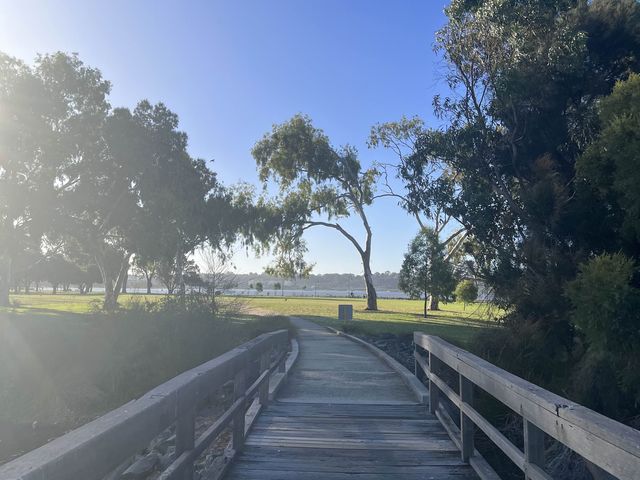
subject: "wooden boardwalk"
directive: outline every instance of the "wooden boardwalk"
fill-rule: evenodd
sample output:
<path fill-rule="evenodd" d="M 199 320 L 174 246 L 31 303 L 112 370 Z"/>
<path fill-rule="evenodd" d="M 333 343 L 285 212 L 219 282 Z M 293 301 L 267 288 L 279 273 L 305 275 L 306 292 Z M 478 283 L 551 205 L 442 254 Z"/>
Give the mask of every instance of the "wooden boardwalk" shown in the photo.
<path fill-rule="evenodd" d="M 161 480 L 217 479 L 225 472 L 231 480 L 292 480 L 469 479 L 496 480 L 500 478 L 474 447 L 475 432 L 479 430 L 530 480 L 550 480 L 555 477 L 544 446 L 556 441 L 584 458 L 595 478 L 638 480 L 640 469 L 640 432 L 533 384 L 439 338 L 419 332 L 414 333 L 416 370 L 428 379 L 428 392 L 422 383 L 385 354 L 356 338 L 336 334 L 304 320 L 292 319 L 299 331 L 299 343 L 290 341 L 287 329 L 266 333 L 165 382 L 136 399 L 0 467 L 0 480 L 50 480 L 123 478 L 123 472 L 152 468 L 151 477 Z M 514 443 L 482 415 L 474 401 L 475 390 L 482 390 L 522 417 L 522 442 Z M 203 431 L 196 430 L 197 409 L 223 390 L 226 396 L 233 384 L 233 402 Z M 148 452 L 172 431 L 174 452 L 168 465 L 157 465 L 159 452 Z M 224 456 L 217 457 L 212 465 L 197 463 L 215 442 L 227 445 Z"/>
<path fill-rule="evenodd" d="M 428 414 L 426 405 L 417 403 L 413 394 L 395 371 L 364 347 L 305 320 L 295 320 L 299 331 L 300 356 L 282 393 L 261 414 L 253 426 L 241 454 L 234 459 L 233 465 L 225 478 L 234 480 L 317 479 L 337 480 L 348 479 L 370 480 L 387 478 L 420 479 L 478 479 L 471 466 L 462 463 L 460 452 L 435 416 Z"/>

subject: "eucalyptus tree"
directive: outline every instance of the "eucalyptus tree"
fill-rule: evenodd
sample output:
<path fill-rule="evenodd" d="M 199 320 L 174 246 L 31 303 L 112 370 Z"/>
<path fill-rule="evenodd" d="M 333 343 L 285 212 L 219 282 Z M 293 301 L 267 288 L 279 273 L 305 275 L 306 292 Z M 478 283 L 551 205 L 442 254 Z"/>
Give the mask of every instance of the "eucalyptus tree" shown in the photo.
<path fill-rule="evenodd" d="M 356 149 L 348 145 L 339 149 L 334 148 L 325 134 L 313 126 L 310 118 L 302 115 L 296 115 L 287 122 L 277 125 L 254 146 L 252 153 L 256 161 L 260 178 L 266 189 L 271 181 L 278 185 L 279 192 L 277 196 L 262 203 L 264 208 L 269 214 L 269 223 L 274 227 L 276 240 L 300 238 L 309 228 L 320 227 L 335 230 L 347 239 L 354 247 L 362 262 L 367 298 L 367 309 L 377 310 L 377 295 L 373 281 L 371 266 L 372 238 L 373 232 L 365 210 L 376 199 L 375 188 L 379 174 L 375 168 L 364 169 L 358 160 Z M 340 220 L 354 215 L 358 216 L 365 231 L 365 241 L 360 241 L 340 224 Z M 300 242 L 290 241 L 289 245 L 293 248 L 300 247 Z"/>
<path fill-rule="evenodd" d="M 183 272 L 187 255 L 204 239 L 206 232 L 207 199 L 217 185 L 214 175 L 202 160 L 193 160 L 187 152 L 187 135 L 178 130 L 178 116 L 162 104 L 152 105 L 146 101 L 141 101 L 132 112 L 123 108 L 115 109 L 107 118 L 103 129 L 104 151 L 85 165 L 85 171 L 65 204 L 67 217 L 66 232 L 79 238 L 81 243 L 93 256 L 102 273 L 105 286 L 105 309 L 114 308 L 129 268 L 131 257 L 137 253 L 146 258 L 154 257 L 174 266 L 177 289 L 184 294 Z"/>
<path fill-rule="evenodd" d="M 468 237 L 471 230 L 469 225 L 464 223 L 462 217 L 454 213 L 454 206 L 460 193 L 458 181 L 461 174 L 436 156 L 423 158 L 420 175 L 412 181 L 421 183 L 411 188 L 421 191 L 420 197 L 415 195 L 409 196 L 403 187 L 399 189 L 393 185 L 393 179 L 402 179 L 402 172 L 407 169 L 409 162 L 418 152 L 418 143 L 427 130 L 423 120 L 416 116 L 409 118 L 404 116 L 398 121 L 380 123 L 372 127 L 368 143 L 370 148 L 384 148 L 389 150 L 396 156 L 396 162 L 392 163 L 377 162 L 382 177 L 385 196 L 398 199 L 400 206 L 415 218 L 420 228 L 431 228 L 447 250 L 445 257 L 449 258 L 458 254 Z M 428 307 L 434 311 L 439 309 L 438 296 L 431 296 Z"/>
<path fill-rule="evenodd" d="M 462 224 L 462 219 L 455 216 L 450 212 L 459 192 L 457 181 L 460 173 L 455 171 L 438 157 L 427 158 L 420 178 L 422 195 L 419 199 L 408 196 L 406 192 L 394 186 L 390 177 L 401 179 L 402 170 L 407 167 L 407 163 L 417 152 L 417 145 L 420 139 L 427 131 L 423 120 L 416 116 L 409 118 L 403 116 L 400 120 L 376 124 L 371 129 L 368 144 L 370 148 L 384 148 L 390 150 L 396 157 L 397 163 L 378 162 L 377 165 L 381 173 L 386 196 L 398 199 L 401 206 L 413 216 L 421 229 L 429 227 L 436 233 L 444 245 L 450 245 L 447 251 L 447 256 L 453 255 L 461 246 L 469 233 L 468 228 Z"/>

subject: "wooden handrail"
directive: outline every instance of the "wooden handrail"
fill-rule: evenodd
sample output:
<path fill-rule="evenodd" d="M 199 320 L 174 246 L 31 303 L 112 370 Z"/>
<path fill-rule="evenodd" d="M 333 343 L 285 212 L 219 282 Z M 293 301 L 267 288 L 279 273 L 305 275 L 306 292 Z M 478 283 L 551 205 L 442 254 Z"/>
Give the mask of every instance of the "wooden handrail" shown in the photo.
<path fill-rule="evenodd" d="M 461 449 L 463 461 L 468 461 L 473 454 L 473 426 L 479 428 L 524 472 L 527 479 L 546 480 L 550 478 L 544 471 L 544 433 L 560 442 L 593 464 L 622 480 L 636 480 L 640 472 L 640 431 L 622 424 L 524 380 L 464 350 L 450 344 L 438 337 L 414 332 L 416 374 L 423 371 L 429 381 L 430 411 L 442 415 L 444 410 L 438 404 L 443 394 L 460 410 L 460 437 L 457 443 Z M 522 416 L 524 425 L 524 452 L 514 445 L 481 415 L 473 406 L 473 386 L 479 387 L 515 412 Z M 459 395 L 439 375 L 441 364 L 445 364 L 459 374 Z"/>
<path fill-rule="evenodd" d="M 280 366 L 267 361 L 273 351 L 277 351 L 279 364 L 284 362 L 289 344 L 289 335 L 287 329 L 264 334 L 205 363 L 175 377 L 138 398 L 75 430 L 0 467 L 0 480 L 66 480 L 70 479 L 99 480 L 144 448 L 158 435 L 171 425 L 176 424 L 176 459 L 162 475 L 163 479 L 190 479 L 193 474 L 193 462 L 229 423 L 241 423 L 243 428 L 234 428 L 234 445 L 241 446 L 244 440 L 244 416 L 253 397 L 257 395 L 264 401 L 264 384 L 268 385 L 269 375 Z M 197 440 L 195 436 L 194 422 L 197 410 L 206 399 L 232 380 L 236 380 L 236 400 Z M 249 365 L 259 361 L 258 381 L 247 392 L 246 385 L 237 383 L 239 377 L 246 378 Z"/>

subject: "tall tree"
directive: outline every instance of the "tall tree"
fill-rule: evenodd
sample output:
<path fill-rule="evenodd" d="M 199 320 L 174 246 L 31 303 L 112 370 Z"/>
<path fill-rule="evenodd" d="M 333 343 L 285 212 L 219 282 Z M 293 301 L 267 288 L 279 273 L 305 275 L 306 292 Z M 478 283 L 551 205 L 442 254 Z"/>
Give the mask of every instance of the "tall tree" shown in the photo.
<path fill-rule="evenodd" d="M 425 228 L 412 240 L 404 257 L 399 276 L 399 288 L 413 298 L 424 297 L 424 317 L 427 317 L 428 296 L 440 298 L 450 295 L 456 285 L 451 264 L 447 261 L 444 246 L 439 240 L 434 230 Z"/>
<path fill-rule="evenodd" d="M 474 238 L 474 256 L 481 274 L 495 290 L 497 298 L 512 307 L 506 322 L 514 328 L 540 332 L 535 336 L 507 334 L 509 339 L 492 339 L 511 368 L 538 381 L 548 381 L 570 368 L 574 343 L 574 330 L 569 318 L 570 303 L 563 293 L 568 281 L 575 277 L 578 264 L 593 252 L 613 247 L 617 242 L 608 227 L 605 205 L 583 190 L 576 190 L 576 162 L 600 130 L 597 112 L 598 100 L 609 93 L 615 83 L 640 67 L 640 6 L 634 0 L 584 2 L 568 0 L 537 2 L 502 0 L 465 1 L 454 0 L 446 10 L 449 22 L 437 34 L 436 47 L 448 66 L 446 78 L 451 94 L 445 98 L 434 98 L 434 108 L 445 127 L 423 131 L 401 171 L 412 203 L 418 205 L 431 199 L 424 195 L 424 186 L 434 158 L 456 173 L 459 191 L 446 210 L 468 227 Z M 549 370 L 550 358 L 557 368 Z"/>
<path fill-rule="evenodd" d="M 30 244 L 32 248 L 41 248 L 42 235 L 51 228 L 59 201 L 74 184 L 75 178 L 66 174 L 88 155 L 92 155 L 100 146 L 98 131 L 109 108 L 107 97 L 110 87 L 97 70 L 85 66 L 77 57 L 60 53 L 38 57 L 33 67 L 29 67 L 20 61 L 0 53 L 0 147 L 0 304 L 7 304 L 13 259 L 21 245 Z"/>
<path fill-rule="evenodd" d="M 382 147 L 391 151 L 396 156 L 396 163 L 376 163 L 382 174 L 385 196 L 398 199 L 401 206 L 415 218 L 420 228 L 430 227 L 447 248 L 446 258 L 456 255 L 461 249 L 468 237 L 469 229 L 462 224 L 462 219 L 452 214 L 451 204 L 455 202 L 460 191 L 457 181 L 459 172 L 453 171 L 437 157 L 429 158 L 422 167 L 421 176 L 416 180 L 421 182 L 420 189 L 422 193 L 417 203 L 415 196 L 408 196 L 406 192 L 393 186 L 393 178 L 401 178 L 401 172 L 405 169 L 410 158 L 417 153 L 417 143 L 426 130 L 424 123 L 419 117 L 408 118 L 403 116 L 399 121 L 381 123 L 372 127 L 368 143 L 370 148 Z M 429 301 L 429 309 L 438 310 L 438 296 L 432 296 Z"/>
<path fill-rule="evenodd" d="M 363 169 L 357 158 L 357 151 L 352 147 L 346 146 L 338 150 L 333 147 L 324 133 L 313 126 L 309 117 L 297 115 L 285 123 L 277 125 L 254 146 L 252 153 L 257 163 L 259 175 L 266 188 L 271 180 L 279 186 L 279 196 L 268 202 L 269 222 L 275 229 L 277 239 L 300 238 L 308 228 L 319 227 L 329 228 L 341 233 L 354 247 L 362 260 L 367 296 L 367 310 L 377 310 L 377 296 L 371 268 L 372 230 L 365 209 L 376 200 L 375 186 L 379 174 L 375 168 Z M 359 241 L 339 223 L 339 219 L 348 217 L 353 214 L 359 217 L 365 232 L 365 242 Z M 291 241 L 290 246 L 300 246 L 299 242 Z"/>

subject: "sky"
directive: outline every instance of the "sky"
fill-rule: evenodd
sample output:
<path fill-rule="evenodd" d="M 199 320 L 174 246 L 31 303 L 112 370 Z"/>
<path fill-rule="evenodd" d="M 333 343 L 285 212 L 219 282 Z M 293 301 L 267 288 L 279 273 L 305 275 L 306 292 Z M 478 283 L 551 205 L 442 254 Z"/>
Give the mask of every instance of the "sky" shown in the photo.
<path fill-rule="evenodd" d="M 133 107 L 141 99 L 164 103 L 180 116 L 180 128 L 189 134 L 189 152 L 195 157 L 207 159 L 225 185 L 241 181 L 258 184 L 255 164 L 249 150 L 276 123 L 284 122 L 297 113 L 305 113 L 328 135 L 335 147 L 348 143 L 357 147 L 364 167 L 375 161 L 393 161 L 391 152 L 367 149 L 366 141 L 372 125 L 418 114 L 431 127 L 438 127 L 432 111 L 432 96 L 445 90 L 442 60 L 433 52 L 434 34 L 445 23 L 444 0 L 312 0 L 108 1 L 0 0 L 0 50 L 30 63 L 38 53 L 76 52 L 87 65 L 99 68 L 112 85 L 111 105 Z M 418 231 L 416 221 L 401 210 L 394 199 L 377 200 L 367 211 L 373 231 L 372 269 L 379 272 L 399 270 L 407 244 Z M 335 231 L 317 227 L 306 234 L 309 249 L 308 260 L 315 264 L 314 273 L 361 273 L 361 262 L 352 245 Z M 271 259 L 238 249 L 233 260 L 239 273 L 261 272 Z M 355 218 L 340 222 L 360 239 L 365 240 L 360 223 Z"/>

